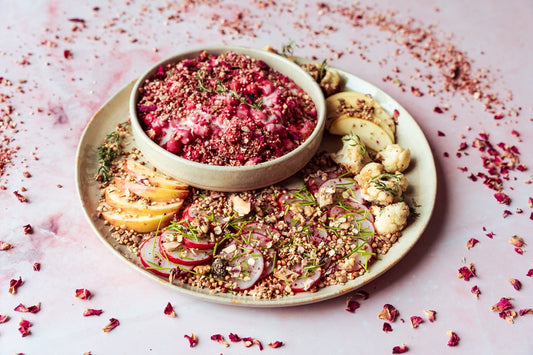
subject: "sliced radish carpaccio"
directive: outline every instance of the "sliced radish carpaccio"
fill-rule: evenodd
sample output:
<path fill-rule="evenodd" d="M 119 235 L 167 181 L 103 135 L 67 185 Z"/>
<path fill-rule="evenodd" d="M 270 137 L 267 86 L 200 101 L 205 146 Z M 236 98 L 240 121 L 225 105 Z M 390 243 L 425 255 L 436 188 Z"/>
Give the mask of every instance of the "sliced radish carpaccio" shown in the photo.
<path fill-rule="evenodd" d="M 358 251 L 353 254 L 349 257 L 355 260 L 353 266 L 343 269 L 349 272 L 353 272 L 361 270 L 366 265 L 372 260 L 373 256 L 372 254 L 373 250 L 370 241 L 364 242 L 360 240 L 355 248 L 358 248 Z"/>
<path fill-rule="evenodd" d="M 265 266 L 264 263 L 264 259 L 262 253 L 257 249 L 253 249 L 245 250 L 239 249 L 238 254 L 230 260 L 228 267 L 228 271 L 232 281 L 236 284 L 234 290 L 239 291 L 247 290 L 254 286 L 257 281 L 261 278 Z"/>
<path fill-rule="evenodd" d="M 165 241 L 161 234 L 158 238 L 159 250 L 163 256 L 165 256 L 171 261 L 178 264 L 192 266 L 197 265 L 204 264 L 210 261 L 212 257 L 212 250 L 205 250 L 190 248 L 181 243 L 174 241 Z"/>
<path fill-rule="evenodd" d="M 316 198 L 319 206 L 327 206 L 331 195 L 342 196 L 346 199 L 351 199 L 355 201 L 361 202 L 363 201 L 361 195 L 359 187 L 356 182 L 352 180 L 344 178 L 336 178 L 327 180 L 321 184 L 316 194 Z M 337 200 L 334 197 L 333 200 Z"/>
<path fill-rule="evenodd" d="M 305 273 L 301 266 L 297 265 L 291 269 L 301 275 L 295 281 L 290 284 L 291 289 L 295 292 L 303 292 L 307 291 L 319 282 L 322 272 L 319 268 Z"/>
<path fill-rule="evenodd" d="M 148 270 L 157 275 L 165 277 L 169 277 L 171 270 L 177 268 L 190 270 L 192 267 L 181 265 L 175 264 L 163 256 L 159 251 L 159 247 L 155 238 L 157 237 L 152 237 L 145 241 L 144 241 L 140 248 L 140 259 L 143 266 Z"/>

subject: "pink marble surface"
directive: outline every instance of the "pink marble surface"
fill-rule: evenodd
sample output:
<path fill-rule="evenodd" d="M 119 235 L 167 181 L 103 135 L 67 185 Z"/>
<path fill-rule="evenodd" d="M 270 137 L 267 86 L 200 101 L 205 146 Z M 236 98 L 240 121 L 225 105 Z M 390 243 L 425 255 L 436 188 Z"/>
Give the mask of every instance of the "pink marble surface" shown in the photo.
<path fill-rule="evenodd" d="M 510 206 L 500 205 L 480 179 L 474 183 L 467 176 L 484 170 L 479 152 L 470 146 L 480 132 L 489 132 L 491 142 L 517 145 L 521 164 L 532 167 L 533 114 L 531 109 L 533 4 L 530 0 L 418 1 L 359 1 L 360 19 L 347 17 L 353 2 L 330 2 L 321 8 L 316 1 L 252 1 L 94 1 L 89 5 L 71 1 L 0 1 L 2 18 L 0 37 L 0 149 L 20 147 L 0 177 L 0 241 L 9 242 L 15 248 L 0 252 L 0 312 L 11 318 L 0 326 L 0 354 L 85 354 L 134 354 L 201 353 L 248 354 L 260 351 L 237 342 L 226 348 L 210 339 L 210 335 L 235 333 L 261 340 L 267 353 L 292 354 L 325 353 L 392 353 L 393 347 L 406 343 L 409 354 L 448 353 L 475 354 L 532 354 L 533 313 L 516 317 L 511 325 L 490 308 L 503 297 L 510 297 L 515 310 L 533 308 L 533 278 L 525 276 L 532 267 L 532 210 L 527 199 L 533 196 L 532 171 L 511 171 L 503 189 L 512 199 Z M 418 244 L 398 265 L 364 288 L 370 295 L 353 314 L 344 310 L 346 296 L 312 305 L 282 309 L 255 309 L 216 305 L 185 296 L 140 275 L 112 254 L 93 232 L 85 218 L 76 193 L 74 167 L 76 150 L 82 131 L 96 110 L 114 93 L 156 61 L 181 50 L 204 45 L 224 43 L 261 47 L 270 44 L 277 48 L 293 39 L 298 45 L 296 55 L 329 59 L 327 61 L 381 87 L 411 112 L 427 136 L 434 152 L 439 180 L 436 209 L 430 224 Z M 500 121 L 464 89 L 452 94 L 443 91 L 444 77 L 435 66 L 429 67 L 412 56 L 422 45 L 406 46 L 402 31 L 392 31 L 365 21 L 394 11 L 398 24 L 413 18 L 412 28 L 432 31 L 432 37 L 463 52 L 483 85 L 492 86 L 483 93 L 493 93 L 506 104 L 495 109 L 505 115 Z M 396 319 L 389 334 L 382 331 L 383 322 L 377 316 L 386 302 L 395 306 L 405 322 Z M 478 275 L 467 282 L 456 277 L 458 268 L 473 263 Z M 29 306 L 40 302 L 42 309 L 36 314 L 14 312 L 19 303 Z M 508 240 L 515 234 L 525 239 L 524 254 L 518 254 Z M 32 322 L 31 335 L 23 338 L 18 330 L 20 317 Z M 88 301 L 73 297 L 76 288 L 87 288 L 95 295 Z M 111 317 L 119 320 L 121 325 L 108 334 L 101 330 Z M 21 277 L 24 283 L 13 296 L 8 291 L 10 280 Z M 447 347 L 449 329 L 460 336 L 458 347 Z M 82 317 L 83 308 L 103 309 L 100 317 Z M 199 345 L 190 350 L 184 334 L 197 334 Z M 171 302 L 178 316 L 174 319 L 163 314 L 166 303 Z M 425 320 L 416 330 L 411 327 L 409 317 L 419 315 Z M 437 321 L 428 323 L 423 311 L 430 309 L 437 311 Z M 455 155 L 461 142 L 470 144 L 460 158 Z M 520 280 L 523 286 L 518 292 L 510 284 L 511 277 Z M 20 204 L 13 192 L 20 191 L 30 202 Z M 267 344 L 278 339 L 285 346 L 272 350 Z M 482 292 L 477 300 L 470 291 L 475 284 Z M 480 242 L 468 251 L 468 239 L 477 238 Z M 32 225 L 34 234 L 23 234 L 23 225 Z M 411 86 L 421 89 L 423 96 L 412 95 Z M 4 128 L 9 116 L 16 128 Z M 33 263 L 40 262 L 41 271 L 32 271 Z M 449 109 L 441 114 L 434 112 L 436 106 Z M 504 209 L 513 213 L 503 219 Z M 517 108 L 518 117 L 509 113 Z"/>

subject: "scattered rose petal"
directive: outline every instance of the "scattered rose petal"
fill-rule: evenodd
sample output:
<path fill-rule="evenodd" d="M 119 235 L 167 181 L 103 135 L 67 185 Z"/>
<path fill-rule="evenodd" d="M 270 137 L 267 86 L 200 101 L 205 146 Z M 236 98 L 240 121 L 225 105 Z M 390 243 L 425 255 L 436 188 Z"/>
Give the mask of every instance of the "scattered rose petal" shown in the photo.
<path fill-rule="evenodd" d="M 29 307 L 24 306 L 22 303 L 15 307 L 14 310 L 14 311 L 27 313 L 34 313 L 34 314 L 39 312 L 41 308 L 41 304 L 40 302 L 35 305 L 33 305 Z"/>
<path fill-rule="evenodd" d="M 418 88 L 411 86 L 411 92 L 412 92 L 414 96 L 419 97 L 423 96 L 423 94 Z"/>
<path fill-rule="evenodd" d="M 64 49 L 64 58 L 67 59 L 72 59 L 73 57 L 72 52 L 70 50 L 66 49 L 65 51 Z"/>
<path fill-rule="evenodd" d="M 386 320 L 390 322 L 394 322 L 396 318 L 399 314 L 398 310 L 393 306 L 389 304 L 385 304 L 382 311 L 378 314 L 378 319 L 382 319 Z"/>
<path fill-rule="evenodd" d="M 233 342 L 240 342 L 242 340 L 237 334 L 231 333 L 230 332 L 229 337 L 230 341 Z"/>
<path fill-rule="evenodd" d="M 71 18 L 67 20 L 69 21 L 79 23 L 85 23 L 85 20 L 80 18 Z"/>
<path fill-rule="evenodd" d="M 509 309 L 513 307 L 513 305 L 508 301 L 512 299 L 513 298 L 501 298 L 499 302 L 492 306 L 491 309 L 492 311 L 496 311 L 501 312 Z"/>
<path fill-rule="evenodd" d="M 488 238 L 493 239 L 493 238 L 495 234 L 494 232 L 488 232 L 490 233 L 486 233 L 486 235 Z"/>
<path fill-rule="evenodd" d="M 462 278 L 466 281 L 469 281 L 471 277 L 475 277 L 476 276 L 475 271 L 475 269 L 472 263 L 468 266 L 469 267 L 465 266 L 461 267 L 458 271 L 458 278 Z"/>
<path fill-rule="evenodd" d="M 88 316 L 98 316 L 102 314 L 104 312 L 100 309 L 93 309 L 85 308 L 83 314 L 83 316 L 87 317 Z"/>
<path fill-rule="evenodd" d="M 90 299 L 92 296 L 91 292 L 89 290 L 85 289 L 76 289 L 75 293 L 75 297 L 83 300 Z"/>
<path fill-rule="evenodd" d="M 498 192 L 494 194 L 494 196 L 498 203 L 508 205 L 510 204 L 511 200 L 509 196 L 502 192 Z"/>
<path fill-rule="evenodd" d="M 467 245 L 467 249 L 469 249 L 476 245 L 479 241 L 477 239 L 473 238 L 472 238 L 468 240 Z"/>
<path fill-rule="evenodd" d="M 273 341 L 275 342 L 270 342 L 268 345 L 272 348 L 278 348 L 283 346 L 284 345 L 283 342 L 279 341 Z"/>
<path fill-rule="evenodd" d="M 479 298 L 479 296 L 481 293 L 481 292 L 478 286 L 476 285 L 472 287 L 471 292 L 476 298 Z"/>
<path fill-rule="evenodd" d="M 347 299 L 346 306 L 346 311 L 353 313 L 355 313 L 355 310 L 359 308 L 360 306 L 360 304 L 356 301 L 351 299 Z"/>
<path fill-rule="evenodd" d="M 527 314 L 533 314 L 533 308 L 523 308 L 525 309 L 520 309 L 519 311 L 519 315 L 522 316 L 526 315 Z"/>
<path fill-rule="evenodd" d="M 400 345 L 402 346 L 397 346 L 393 347 L 392 352 L 394 354 L 399 354 L 407 352 L 408 350 L 407 346 L 404 344 Z"/>
<path fill-rule="evenodd" d="M 505 218 L 509 216 L 510 215 L 512 215 L 512 212 L 508 210 L 504 210 L 502 214 L 502 217 Z"/>
<path fill-rule="evenodd" d="M 361 297 L 364 301 L 365 300 L 369 298 L 369 293 L 365 291 L 360 290 L 362 291 L 357 291 L 355 294 L 355 296 Z"/>
<path fill-rule="evenodd" d="M 523 255 L 524 251 L 522 248 L 515 248 L 514 251 L 520 255 Z"/>
<path fill-rule="evenodd" d="M 173 307 L 170 302 L 168 302 L 164 310 L 164 314 L 169 316 L 172 317 L 176 317 L 176 314 L 173 308 Z"/>
<path fill-rule="evenodd" d="M 439 130 L 438 129 L 437 133 L 439 137 L 443 137 L 446 136 L 445 133 Z"/>
<path fill-rule="evenodd" d="M 517 279 L 512 278 L 512 279 L 509 280 L 509 281 L 515 290 L 520 290 L 522 286 L 520 281 Z"/>
<path fill-rule="evenodd" d="M 509 243 L 516 247 L 520 248 L 521 247 L 525 245 L 524 240 L 520 237 L 516 235 L 514 235 L 510 238 Z"/>
<path fill-rule="evenodd" d="M 531 277 L 533 277 L 533 269 L 529 269 L 526 275 L 526 276 Z"/>
<path fill-rule="evenodd" d="M 40 271 L 41 266 L 39 262 L 35 262 L 33 265 L 33 270 L 36 271 Z"/>
<path fill-rule="evenodd" d="M 517 313 L 513 310 L 507 310 L 499 313 L 499 317 L 503 319 L 504 319 L 511 324 L 514 324 L 514 320 L 517 316 Z"/>
<path fill-rule="evenodd" d="M 1 241 L 0 242 L 0 251 L 6 251 L 13 248 L 13 246 L 9 243 Z"/>
<path fill-rule="evenodd" d="M 211 340 L 216 341 L 226 347 L 229 347 L 229 343 L 226 342 L 224 338 L 221 334 L 216 334 L 211 336 Z"/>
<path fill-rule="evenodd" d="M 383 324 L 382 330 L 387 333 L 392 331 L 393 330 L 391 325 L 389 324 L 391 323 L 385 322 Z"/>
<path fill-rule="evenodd" d="M 191 336 L 187 335 L 188 334 L 184 335 L 184 339 L 185 338 L 189 341 L 189 345 L 191 348 L 196 346 L 198 343 L 198 339 L 194 333 L 192 333 Z"/>
<path fill-rule="evenodd" d="M 18 289 L 23 283 L 23 282 L 20 276 L 18 279 L 19 280 L 11 279 L 10 282 L 9 293 L 12 294 L 16 294 Z"/>
<path fill-rule="evenodd" d="M 411 316 L 410 319 L 412 328 L 418 328 L 418 327 L 423 321 L 421 317 L 419 316 Z"/>
<path fill-rule="evenodd" d="M 439 113 L 440 114 L 444 112 L 439 106 L 435 106 L 433 110 L 435 113 Z"/>
<path fill-rule="evenodd" d="M 0 324 L 5 323 L 9 320 L 9 316 L 8 316 L 4 314 L 0 314 Z"/>
<path fill-rule="evenodd" d="M 29 200 L 24 196 L 17 191 L 14 191 L 13 193 L 21 203 L 27 203 Z"/>
<path fill-rule="evenodd" d="M 29 224 L 23 226 L 23 234 L 28 235 L 33 234 L 33 229 L 31 225 Z"/>
<path fill-rule="evenodd" d="M 115 328 L 120 325 L 120 322 L 117 320 L 119 319 L 111 318 L 110 317 L 109 322 L 104 328 L 101 329 L 105 332 L 109 332 L 113 330 Z"/>
<path fill-rule="evenodd" d="M 433 323 L 436 319 L 436 311 L 432 310 L 427 310 L 425 311 L 424 311 L 429 322 Z"/>
<path fill-rule="evenodd" d="M 261 342 L 257 339 L 253 339 L 252 342 L 253 344 L 258 346 L 260 351 L 264 350 L 263 349 L 263 346 Z"/>
<path fill-rule="evenodd" d="M 449 339 L 447 345 L 451 347 L 457 346 L 460 340 L 459 336 L 454 332 L 452 331 L 448 331 L 447 333 L 449 337 Z"/>
<path fill-rule="evenodd" d="M 19 326 L 18 330 L 23 338 L 31 334 L 31 330 L 29 329 L 32 325 L 31 322 L 28 321 L 21 318 L 21 319 L 19 322 Z"/>

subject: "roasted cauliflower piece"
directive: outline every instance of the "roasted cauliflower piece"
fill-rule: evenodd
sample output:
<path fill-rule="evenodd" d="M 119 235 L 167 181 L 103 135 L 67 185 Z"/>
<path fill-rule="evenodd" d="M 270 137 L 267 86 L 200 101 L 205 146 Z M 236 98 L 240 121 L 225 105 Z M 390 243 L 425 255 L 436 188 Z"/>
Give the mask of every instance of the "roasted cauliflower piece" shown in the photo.
<path fill-rule="evenodd" d="M 401 172 L 405 171 L 408 167 L 410 163 L 411 154 L 409 148 L 406 149 L 397 144 L 390 144 L 378 153 L 376 157 L 382 164 L 386 172 L 390 173 Z"/>
<path fill-rule="evenodd" d="M 407 223 L 407 218 L 409 217 L 410 211 L 409 207 L 404 201 L 396 203 L 380 208 L 375 214 L 375 218 L 374 225 L 377 233 L 383 235 L 392 234 L 400 231 L 404 229 Z"/>
<path fill-rule="evenodd" d="M 384 167 L 381 163 L 371 162 L 366 164 L 360 172 L 355 178 L 361 189 L 362 197 L 369 202 L 376 203 L 382 205 L 388 205 L 400 201 L 404 192 L 407 188 L 408 185 L 407 180 L 403 174 L 399 172 L 392 174 L 384 171 Z"/>
<path fill-rule="evenodd" d="M 351 134 L 343 137 L 342 139 L 343 145 L 340 151 L 332 155 L 332 159 L 337 163 L 345 167 L 354 174 L 358 174 L 362 169 L 370 160 L 365 144 L 360 140 L 359 136 Z"/>

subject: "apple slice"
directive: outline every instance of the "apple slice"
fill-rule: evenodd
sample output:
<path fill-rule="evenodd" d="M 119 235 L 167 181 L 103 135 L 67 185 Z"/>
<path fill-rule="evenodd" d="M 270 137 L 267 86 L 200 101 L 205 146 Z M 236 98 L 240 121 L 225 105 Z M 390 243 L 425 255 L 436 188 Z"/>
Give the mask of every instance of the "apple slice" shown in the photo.
<path fill-rule="evenodd" d="M 180 199 L 182 200 L 186 198 L 188 194 L 188 190 L 169 189 L 167 188 L 146 185 L 139 183 L 118 178 L 115 178 L 113 181 L 114 185 L 123 193 L 127 193 L 127 191 L 144 198 L 149 199 L 152 201 L 161 202 L 169 202 L 173 200 Z"/>
<path fill-rule="evenodd" d="M 112 225 L 119 227 L 123 226 L 127 229 L 130 229 L 140 233 L 148 233 L 164 227 L 168 225 L 174 217 L 174 213 L 169 213 L 151 216 L 142 216 L 128 213 L 124 211 L 118 210 L 111 207 L 103 201 L 99 206 L 98 210 L 99 210 L 103 218 Z"/>
<path fill-rule="evenodd" d="M 367 106 L 373 108 L 373 113 L 370 120 L 380 126 L 390 137 L 393 143 L 395 142 L 396 125 L 394 119 L 382 108 L 380 104 L 368 95 L 352 91 L 347 91 L 334 94 L 326 99 L 326 107 L 327 113 L 326 128 L 329 128 L 332 123 L 339 117 L 347 114 L 347 112 L 343 110 L 338 110 L 342 106 L 346 106 L 356 108 L 359 106 L 357 102 L 361 100 L 365 102 Z M 360 118 L 356 114 L 352 117 Z"/>
<path fill-rule="evenodd" d="M 154 171 L 148 167 L 139 163 L 139 162 L 129 159 L 124 162 L 123 168 L 126 174 L 138 181 L 142 181 L 147 180 L 152 186 L 171 189 L 184 190 L 188 190 L 188 185 L 173 179 L 161 173 Z"/>
<path fill-rule="evenodd" d="M 134 199 L 133 196 L 123 193 L 113 185 L 109 185 L 105 190 L 105 200 L 108 205 L 115 209 L 121 210 L 132 215 L 147 216 L 151 216 L 165 214 L 176 214 L 183 204 L 183 199 L 176 199 L 176 202 L 155 202 L 149 203 L 143 199 Z"/>
<path fill-rule="evenodd" d="M 394 143 L 394 142 L 386 131 L 377 124 L 367 120 L 351 117 L 347 115 L 342 115 L 333 121 L 329 129 L 330 133 L 343 136 L 351 134 L 357 135 L 365 144 L 368 148 L 376 152 L 378 152 L 386 146 Z"/>

